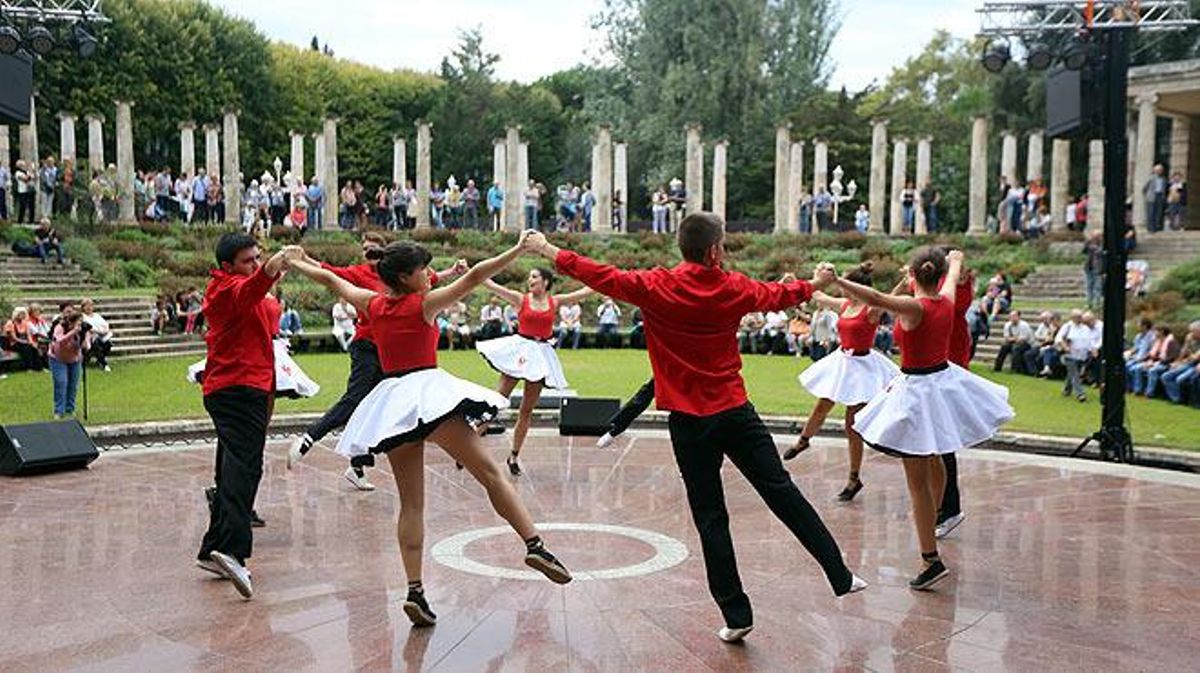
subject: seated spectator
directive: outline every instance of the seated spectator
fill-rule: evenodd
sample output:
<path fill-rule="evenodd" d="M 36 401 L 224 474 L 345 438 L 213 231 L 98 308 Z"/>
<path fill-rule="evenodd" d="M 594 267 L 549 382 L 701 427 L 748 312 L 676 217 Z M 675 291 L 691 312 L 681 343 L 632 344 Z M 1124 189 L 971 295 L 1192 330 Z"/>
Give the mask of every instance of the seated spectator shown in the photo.
<path fill-rule="evenodd" d="M 1133 372 L 1131 387 L 1134 395 L 1150 397 L 1155 393 L 1160 376 L 1169 369 L 1169 364 L 1177 360 L 1180 349 L 1180 345 L 1171 332 L 1169 326 L 1164 324 L 1157 327 L 1157 337 L 1148 354 Z"/>
<path fill-rule="evenodd" d="M 1088 310 L 1083 312 L 1083 323 L 1089 328 L 1092 346 L 1084 369 L 1085 381 L 1099 388 L 1102 377 L 1102 357 L 1101 348 L 1103 341 L 1103 322 L 1097 319 L 1093 311 Z"/>
<path fill-rule="evenodd" d="M 1142 318 L 1139 323 L 1140 330 L 1134 338 L 1132 347 L 1124 351 L 1124 355 L 1126 375 L 1126 391 L 1132 391 L 1133 371 L 1145 360 L 1154 344 L 1156 333 L 1153 327 L 1153 321 L 1148 318 Z"/>
<path fill-rule="evenodd" d="M 439 348 L 443 348 L 443 342 L 446 348 L 453 349 L 454 331 L 449 315 L 448 309 L 444 309 L 439 312 L 435 318 L 435 324 L 439 333 Z"/>
<path fill-rule="evenodd" d="M 582 311 L 579 303 L 572 303 L 559 306 L 559 314 L 560 320 L 558 331 L 557 348 L 563 348 L 569 336 L 572 340 L 571 349 L 578 349 L 580 343 L 582 327 L 581 320 Z"/>
<path fill-rule="evenodd" d="M 1043 311 L 1039 317 L 1039 323 L 1034 331 L 1033 346 L 1025 355 L 1027 373 L 1034 373 L 1039 377 L 1050 377 L 1061 365 L 1059 352 L 1055 346 L 1055 338 L 1060 327 L 1057 316 L 1049 311 Z"/>
<path fill-rule="evenodd" d="M 292 208 L 284 222 L 285 226 L 299 231 L 302 237 L 306 231 L 308 218 L 307 213 L 307 205 L 303 198 L 293 198 L 294 204 Z"/>
<path fill-rule="evenodd" d="M 38 369 L 48 367 L 48 355 L 53 325 L 51 320 L 46 319 L 39 303 L 33 302 L 28 305 L 28 326 L 30 342 L 38 349 L 39 359 Z"/>
<path fill-rule="evenodd" d="M 640 308 L 635 308 L 631 318 L 630 348 L 644 349 L 646 347 L 642 315 Z"/>
<path fill-rule="evenodd" d="M 1126 275 L 1126 291 L 1134 296 L 1143 297 L 1145 296 L 1148 284 L 1148 278 L 1149 266 L 1147 262 L 1143 260 L 1128 260 L 1126 266 L 1127 270 Z"/>
<path fill-rule="evenodd" d="M 519 325 L 519 318 L 517 310 L 510 305 L 506 304 L 503 308 L 504 314 L 504 330 L 506 335 L 518 333 Z"/>
<path fill-rule="evenodd" d="M 1079 402 L 1086 402 L 1086 392 L 1082 383 L 1082 373 L 1094 348 L 1092 329 L 1083 323 L 1083 311 L 1076 310 L 1071 312 L 1071 319 L 1061 327 L 1055 339 L 1058 349 L 1063 352 L 1063 360 L 1066 366 L 1067 374 L 1062 394 L 1066 396 L 1074 395 Z"/>
<path fill-rule="evenodd" d="M 187 334 L 199 333 L 202 329 L 204 324 L 202 311 L 203 297 L 193 285 L 185 291 L 177 294 L 178 318 L 182 333 Z"/>
<path fill-rule="evenodd" d="M 286 337 L 303 333 L 303 329 L 299 313 L 295 309 L 290 307 L 285 300 L 281 298 L 279 302 L 281 313 L 279 328 L 279 334 Z"/>
<path fill-rule="evenodd" d="M 818 308 L 813 315 L 811 327 L 810 355 L 815 363 L 837 348 L 839 342 L 837 330 L 838 314 L 830 309 Z"/>
<path fill-rule="evenodd" d="M 1190 389 L 1192 381 L 1200 372 L 1200 320 L 1192 322 L 1179 355 L 1167 371 L 1163 373 L 1161 379 L 1166 396 L 1171 401 L 1178 404 L 1183 402 L 1184 392 Z"/>
<path fill-rule="evenodd" d="M 3 330 L 4 348 L 16 352 L 20 358 L 24 369 L 38 371 L 42 369 L 39 352 L 30 335 L 30 327 L 27 308 L 18 306 L 13 311 L 9 320 L 4 323 Z"/>
<path fill-rule="evenodd" d="M 808 317 L 801 310 L 796 310 L 793 317 L 788 324 L 788 332 L 786 336 L 786 340 L 789 351 L 799 357 L 807 352 L 811 329 Z"/>
<path fill-rule="evenodd" d="M 91 326 L 84 343 L 84 361 L 93 356 L 103 371 L 108 372 L 112 371 L 107 359 L 112 347 L 112 331 L 106 319 L 95 311 L 94 302 L 90 299 L 84 299 L 80 306 L 80 316 L 83 322 Z"/>
<path fill-rule="evenodd" d="M 979 341 L 987 336 L 990 331 L 990 327 L 987 317 L 987 313 L 983 305 L 982 301 L 974 301 L 969 308 L 965 317 L 968 323 L 969 334 L 971 338 L 971 357 L 974 358 Z"/>
<path fill-rule="evenodd" d="M 765 322 L 764 315 L 760 312 L 752 312 L 743 316 L 740 323 L 738 331 L 738 340 L 740 349 L 742 353 L 758 353 L 758 339 Z"/>
<path fill-rule="evenodd" d="M 1003 342 L 997 355 L 994 365 L 994 371 L 998 372 L 1002 370 L 1005 360 L 1012 355 L 1011 369 L 1012 373 L 1030 373 L 1025 366 L 1025 356 L 1033 348 L 1034 332 L 1029 323 L 1021 319 L 1020 311 L 1011 311 L 1002 331 Z"/>
<path fill-rule="evenodd" d="M 63 265 L 64 261 L 62 244 L 58 233 L 48 218 L 42 218 L 34 233 L 37 253 L 43 264 L 45 264 L 51 251 L 55 253 L 59 265 Z"/>
<path fill-rule="evenodd" d="M 1001 313 L 1009 310 L 1012 303 L 1012 288 L 1006 274 L 998 272 L 989 280 L 984 299 L 984 307 L 990 323 Z"/>
<path fill-rule="evenodd" d="M 155 306 L 151 309 L 150 316 L 151 327 L 155 335 L 161 335 L 171 319 L 171 313 L 168 309 L 166 300 L 161 296 L 156 301 Z"/>
<path fill-rule="evenodd" d="M 605 297 L 602 303 L 597 309 L 597 313 L 599 325 L 597 344 L 598 348 L 615 348 L 620 346 L 619 324 L 621 313 L 619 306 L 609 297 Z"/>
<path fill-rule="evenodd" d="M 498 303 L 494 296 L 489 296 L 487 303 L 480 309 L 480 321 L 479 340 L 485 340 L 501 337 L 505 332 L 504 312 L 502 308 Z"/>
<path fill-rule="evenodd" d="M 768 311 L 764 317 L 764 325 L 760 335 L 760 340 L 767 354 L 787 354 L 787 346 L 788 317 L 786 311 L 780 310 L 778 311 Z"/>
<path fill-rule="evenodd" d="M 874 342 L 874 347 L 887 355 L 892 355 L 895 347 L 895 343 L 893 319 L 890 313 L 886 312 L 881 312 Z"/>
<path fill-rule="evenodd" d="M 462 349 L 469 349 L 473 347 L 473 331 L 469 323 L 469 315 L 467 307 L 464 302 L 459 301 L 454 304 L 449 311 L 448 317 L 451 325 L 455 341 Z M 454 347 L 452 343 L 451 347 L 452 351 Z"/>
<path fill-rule="evenodd" d="M 340 297 L 331 309 L 332 325 L 332 333 L 344 352 L 348 350 L 349 345 L 355 334 L 355 322 L 357 318 L 357 311 L 354 306 Z"/>

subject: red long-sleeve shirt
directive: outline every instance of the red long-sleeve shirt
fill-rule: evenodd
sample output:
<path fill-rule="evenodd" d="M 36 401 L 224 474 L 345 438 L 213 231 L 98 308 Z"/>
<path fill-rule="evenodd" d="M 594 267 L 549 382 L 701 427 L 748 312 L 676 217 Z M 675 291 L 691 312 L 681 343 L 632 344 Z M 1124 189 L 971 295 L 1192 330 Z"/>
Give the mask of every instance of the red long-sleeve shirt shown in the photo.
<path fill-rule="evenodd" d="M 810 298 L 813 288 L 809 282 L 770 283 L 753 280 L 742 274 L 686 261 L 671 269 L 623 271 L 565 250 L 556 257 L 557 269 L 601 293 L 642 308 L 648 353 L 655 379 L 656 405 L 660 409 L 705 416 L 741 406 L 747 402 L 736 333 L 743 315 L 754 311 L 779 310 L 797 305 Z"/>
<path fill-rule="evenodd" d="M 209 328 L 205 338 L 207 345 L 207 359 L 202 394 L 207 395 L 227 387 L 244 386 L 270 392 L 275 389 L 274 353 L 271 339 L 278 327 L 277 318 L 272 318 L 271 304 L 276 301 L 265 297 L 279 277 L 266 274 L 265 267 L 260 267 L 255 273 L 248 276 L 213 269 L 205 295 L 202 309 Z"/>

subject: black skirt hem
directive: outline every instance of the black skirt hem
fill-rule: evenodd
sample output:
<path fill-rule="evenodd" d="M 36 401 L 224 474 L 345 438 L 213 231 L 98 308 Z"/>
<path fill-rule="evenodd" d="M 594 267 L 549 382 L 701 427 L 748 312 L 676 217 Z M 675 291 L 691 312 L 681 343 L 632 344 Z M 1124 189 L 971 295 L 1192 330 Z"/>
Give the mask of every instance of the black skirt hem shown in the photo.
<path fill-rule="evenodd" d="M 474 425 L 491 420 L 498 413 L 498 409 L 491 404 L 470 399 L 464 399 L 446 414 L 430 421 L 419 420 L 417 426 L 406 432 L 384 439 L 369 450 L 371 454 L 386 453 L 401 445 L 424 440 L 430 435 L 445 421 L 454 416 L 461 416 L 470 424 Z"/>

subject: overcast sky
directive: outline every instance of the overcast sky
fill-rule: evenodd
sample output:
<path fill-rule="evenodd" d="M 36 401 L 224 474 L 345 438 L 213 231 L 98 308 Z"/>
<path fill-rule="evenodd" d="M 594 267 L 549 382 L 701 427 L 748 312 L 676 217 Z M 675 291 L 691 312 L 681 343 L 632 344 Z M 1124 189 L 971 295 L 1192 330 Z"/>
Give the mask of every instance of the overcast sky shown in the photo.
<path fill-rule="evenodd" d="M 591 63 L 604 58 L 603 37 L 590 27 L 590 20 L 603 4 L 602 0 L 337 0 L 208 0 L 234 14 L 250 19 L 271 39 L 307 46 L 316 33 L 337 55 L 388 69 L 400 67 L 432 72 L 456 44 L 458 29 L 482 26 L 485 48 L 502 56 L 497 68 L 498 77 L 526 82 L 579 63 Z M 831 86 L 860 89 L 874 80 L 882 81 L 894 67 L 918 52 L 937 28 L 944 28 L 961 37 L 971 36 L 978 28 L 977 0 L 847 0 L 842 2 L 843 24 L 832 50 L 834 69 Z"/>

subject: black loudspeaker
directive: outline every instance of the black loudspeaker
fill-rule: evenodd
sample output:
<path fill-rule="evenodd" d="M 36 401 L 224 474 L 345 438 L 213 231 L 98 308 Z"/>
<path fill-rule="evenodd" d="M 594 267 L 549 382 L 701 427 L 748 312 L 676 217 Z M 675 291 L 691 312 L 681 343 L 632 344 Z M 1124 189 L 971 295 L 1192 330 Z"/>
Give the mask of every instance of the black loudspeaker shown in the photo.
<path fill-rule="evenodd" d="M 33 87 L 33 62 L 31 57 L 23 51 L 19 51 L 12 55 L 0 54 L 0 82 L 4 82 L 0 89 L 0 124 L 29 124 L 31 109 L 31 98 Z"/>
<path fill-rule="evenodd" d="M 559 428 L 560 435 L 600 436 L 609 430 L 609 421 L 620 409 L 621 404 L 619 399 L 601 398 L 575 398 L 563 398 L 560 409 Z"/>
<path fill-rule="evenodd" d="M 99 451 L 81 424 L 75 420 L 67 421 L 0 426 L 0 474 L 11 476 L 42 473 L 60 470 L 84 468 L 99 456 Z"/>

